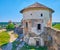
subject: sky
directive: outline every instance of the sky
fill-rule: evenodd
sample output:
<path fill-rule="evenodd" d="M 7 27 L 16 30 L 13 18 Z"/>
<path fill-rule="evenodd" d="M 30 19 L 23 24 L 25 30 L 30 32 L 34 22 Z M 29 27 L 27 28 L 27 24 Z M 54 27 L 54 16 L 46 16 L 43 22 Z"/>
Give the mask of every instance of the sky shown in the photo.
<path fill-rule="evenodd" d="M 20 11 L 26 7 L 28 7 L 30 5 L 35 3 L 36 2 L 40 3 L 48 7 L 53 9 L 55 11 L 52 16 L 52 22 L 60 22 L 60 0 L 0 0 L 0 22 L 7 22 L 11 20 L 11 21 L 16 22 L 20 22 L 23 17 L 23 15 L 18 11 Z"/>

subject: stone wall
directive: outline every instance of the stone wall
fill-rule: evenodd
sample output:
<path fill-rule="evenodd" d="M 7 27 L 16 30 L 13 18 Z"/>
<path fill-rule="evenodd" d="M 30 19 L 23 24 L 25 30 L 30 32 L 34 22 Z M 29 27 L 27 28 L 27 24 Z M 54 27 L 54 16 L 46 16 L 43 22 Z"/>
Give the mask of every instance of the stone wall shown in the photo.
<path fill-rule="evenodd" d="M 33 33 L 29 33 L 29 36 L 28 37 L 39 37 L 39 36 L 43 38 L 44 42 L 44 45 L 48 46 L 48 50 L 60 50 L 60 30 L 57 30 L 53 28 L 49 27 L 44 27 L 44 32 L 43 32 L 39 35 L 37 36 L 37 35 Z M 50 36 L 52 39 L 49 39 Z M 35 44 L 34 42 L 33 44 Z"/>
<path fill-rule="evenodd" d="M 55 50 L 53 49 L 58 50 L 60 50 L 60 30 L 57 30 L 53 28 L 47 27 L 44 28 L 44 32 L 46 36 L 46 38 L 45 36 L 44 36 L 46 39 L 47 42 L 48 40 L 48 38 L 47 37 L 50 36 L 52 37 L 52 42 L 48 43 L 51 45 L 47 47 L 49 47 L 49 50 Z"/>

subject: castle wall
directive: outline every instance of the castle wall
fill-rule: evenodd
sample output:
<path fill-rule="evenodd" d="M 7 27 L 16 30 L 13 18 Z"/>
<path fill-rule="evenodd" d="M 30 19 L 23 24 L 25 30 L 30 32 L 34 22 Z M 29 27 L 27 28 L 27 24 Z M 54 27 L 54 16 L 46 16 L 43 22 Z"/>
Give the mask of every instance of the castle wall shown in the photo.
<path fill-rule="evenodd" d="M 49 49 L 51 49 L 60 50 L 60 30 L 57 30 L 53 28 L 47 27 L 45 27 L 44 32 L 45 30 L 45 35 L 42 37 L 46 39 L 47 42 L 48 40 L 47 41 L 47 36 L 49 36 L 49 34 L 52 38 L 52 44 L 50 41 L 50 48 L 48 45 Z M 45 38 L 45 36 L 46 36 L 46 37 Z"/>

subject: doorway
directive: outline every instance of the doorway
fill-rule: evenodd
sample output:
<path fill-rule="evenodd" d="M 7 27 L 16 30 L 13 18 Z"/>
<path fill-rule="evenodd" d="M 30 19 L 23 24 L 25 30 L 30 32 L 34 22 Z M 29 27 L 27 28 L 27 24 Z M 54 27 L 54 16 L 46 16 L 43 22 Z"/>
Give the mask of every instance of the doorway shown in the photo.
<path fill-rule="evenodd" d="M 39 46 L 39 41 L 36 41 L 36 46 Z"/>

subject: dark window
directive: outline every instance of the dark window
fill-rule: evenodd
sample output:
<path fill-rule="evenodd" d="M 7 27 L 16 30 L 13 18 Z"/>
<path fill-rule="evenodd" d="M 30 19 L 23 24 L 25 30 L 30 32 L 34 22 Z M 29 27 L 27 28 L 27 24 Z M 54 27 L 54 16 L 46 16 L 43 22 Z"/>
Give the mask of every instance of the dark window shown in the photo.
<path fill-rule="evenodd" d="M 41 18 L 43 16 L 42 12 L 41 14 Z"/>
<path fill-rule="evenodd" d="M 32 15 L 31 13 L 30 15 Z"/>
<path fill-rule="evenodd" d="M 37 27 L 38 30 L 41 30 L 41 24 L 38 24 Z"/>
<path fill-rule="evenodd" d="M 39 41 L 36 41 L 36 46 L 39 46 Z"/>
<path fill-rule="evenodd" d="M 28 28 L 28 23 L 26 21 L 26 28 Z"/>

